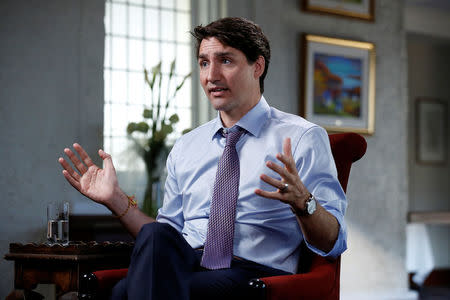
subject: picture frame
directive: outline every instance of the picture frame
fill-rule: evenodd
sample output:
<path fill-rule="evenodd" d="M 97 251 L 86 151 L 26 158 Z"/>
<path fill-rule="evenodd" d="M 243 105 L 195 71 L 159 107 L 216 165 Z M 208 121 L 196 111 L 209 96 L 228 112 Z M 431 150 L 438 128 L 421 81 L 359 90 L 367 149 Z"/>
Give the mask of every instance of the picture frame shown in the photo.
<path fill-rule="evenodd" d="M 373 22 L 375 19 L 375 0 L 301 0 L 301 4 L 304 11 L 316 13 L 333 15 L 338 16 L 352 18 Z"/>
<path fill-rule="evenodd" d="M 375 47 L 373 43 L 341 39 L 308 34 L 303 34 L 302 39 L 302 50 L 303 64 L 301 80 L 302 92 L 300 102 L 300 115 L 308 120 L 321 126 L 331 132 L 354 132 L 371 136 L 375 130 Z"/>
<path fill-rule="evenodd" d="M 437 165 L 446 165 L 448 161 L 448 103 L 439 99 L 421 97 L 416 99 L 415 107 L 416 117 L 416 160 L 418 164 Z"/>

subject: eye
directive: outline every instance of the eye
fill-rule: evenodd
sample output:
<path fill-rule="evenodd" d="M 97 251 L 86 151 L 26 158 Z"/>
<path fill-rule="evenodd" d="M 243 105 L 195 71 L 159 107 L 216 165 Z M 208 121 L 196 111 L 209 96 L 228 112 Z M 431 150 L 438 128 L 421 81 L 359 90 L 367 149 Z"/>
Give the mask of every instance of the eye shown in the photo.
<path fill-rule="evenodd" d="M 204 60 L 203 60 L 199 62 L 199 66 L 202 68 L 204 68 L 208 66 L 208 62 Z"/>
<path fill-rule="evenodd" d="M 232 62 L 228 59 L 224 58 L 223 60 L 222 58 L 222 63 L 225 64 L 229 64 Z"/>

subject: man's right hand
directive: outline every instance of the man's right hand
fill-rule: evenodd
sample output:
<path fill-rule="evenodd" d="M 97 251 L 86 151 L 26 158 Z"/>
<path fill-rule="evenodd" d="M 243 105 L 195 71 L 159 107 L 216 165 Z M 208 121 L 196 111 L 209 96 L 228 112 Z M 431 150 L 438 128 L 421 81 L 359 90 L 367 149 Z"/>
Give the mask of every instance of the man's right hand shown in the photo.
<path fill-rule="evenodd" d="M 62 157 L 58 160 L 63 168 L 63 174 L 69 183 L 82 194 L 96 202 L 104 205 L 116 215 L 121 216 L 120 220 L 127 230 L 128 230 L 135 238 L 144 224 L 155 221 L 155 219 L 149 217 L 138 209 L 129 209 L 129 200 L 126 194 L 119 188 L 116 172 L 112 162 L 111 156 L 100 149 L 99 154 L 104 162 L 104 169 L 100 168 L 93 163 L 91 159 L 85 151 L 80 145 L 75 143 L 73 147 L 79 155 L 81 160 L 68 148 L 64 149 L 65 153 L 74 167 L 73 169 L 71 164 Z M 126 212 L 123 216 L 123 212 Z"/>
<path fill-rule="evenodd" d="M 120 191 L 116 174 L 112 161 L 111 156 L 100 149 L 98 153 L 104 162 L 104 170 L 94 164 L 86 152 L 79 144 L 75 143 L 73 147 L 82 160 L 80 161 L 73 151 L 65 147 L 64 152 L 70 160 L 74 167 L 74 169 L 64 158 L 60 157 L 58 161 L 63 166 L 63 175 L 70 184 L 82 194 L 96 202 L 100 203 L 109 207 L 112 200 Z"/>

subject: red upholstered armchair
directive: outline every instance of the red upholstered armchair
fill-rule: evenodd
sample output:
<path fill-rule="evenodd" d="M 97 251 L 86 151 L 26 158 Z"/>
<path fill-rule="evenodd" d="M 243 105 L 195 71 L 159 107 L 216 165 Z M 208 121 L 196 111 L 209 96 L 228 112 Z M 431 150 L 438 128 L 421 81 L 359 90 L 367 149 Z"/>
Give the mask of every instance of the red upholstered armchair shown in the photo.
<path fill-rule="evenodd" d="M 285 300 L 293 299 L 298 300 L 302 299 L 313 300 L 328 300 L 339 299 L 340 285 L 340 257 L 332 261 L 326 259 L 311 252 L 303 242 L 302 246 L 298 270 L 298 274 L 290 275 L 268 277 L 253 280 L 248 283 L 256 289 L 260 295 L 258 299 Z M 334 157 L 338 173 L 338 178 L 344 191 L 346 191 L 350 170 L 352 163 L 358 160 L 365 154 L 367 145 L 365 139 L 359 135 L 354 133 L 330 134 L 329 136 L 332 152 Z"/>
<path fill-rule="evenodd" d="M 255 299 L 286 300 L 294 299 L 323 300 L 339 299 L 340 283 L 340 258 L 331 261 L 317 255 L 308 250 L 304 243 L 301 245 L 301 251 L 298 274 L 268 277 L 253 280 L 249 282 L 250 286 L 255 289 Z M 365 153 L 367 145 L 365 139 L 360 135 L 353 133 L 329 134 L 332 152 L 334 157 L 338 173 L 338 177 L 342 187 L 346 191 L 350 170 L 352 163 L 360 159 Z M 128 269 L 118 269 L 116 270 L 104 270 L 86 274 L 81 278 L 79 296 L 80 299 L 101 299 L 106 297 L 114 284 L 126 275 Z"/>

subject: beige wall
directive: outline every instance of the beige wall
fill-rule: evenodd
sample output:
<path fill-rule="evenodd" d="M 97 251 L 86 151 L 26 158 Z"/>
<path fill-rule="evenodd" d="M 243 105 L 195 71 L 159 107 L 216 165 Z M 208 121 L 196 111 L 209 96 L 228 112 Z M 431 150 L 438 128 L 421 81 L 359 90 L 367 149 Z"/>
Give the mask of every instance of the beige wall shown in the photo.
<path fill-rule="evenodd" d="M 415 104 L 419 97 L 425 97 L 440 100 L 447 104 L 447 160 L 450 159 L 450 86 L 448 82 L 450 75 L 450 37 L 436 37 L 422 34 L 412 33 L 408 35 L 409 89 L 409 106 L 410 110 L 409 129 L 409 148 L 410 210 L 417 212 L 440 211 L 450 211 L 450 162 L 441 165 L 425 164 L 419 164 L 416 160 L 416 145 L 417 139 L 416 128 L 417 122 Z M 424 261 L 429 261 L 432 268 L 450 268 L 450 226 L 436 224 L 432 225 L 416 224 L 411 226 L 411 242 L 416 244 L 411 245 L 408 268 L 413 272 L 422 272 Z M 424 243 L 429 248 L 424 248 Z"/>
<path fill-rule="evenodd" d="M 102 0 L 47 0 L 43 1 L 1 0 L 0 5 L 0 191 L 0 252 L 1 256 L 7 253 L 10 242 L 38 242 L 44 240 L 46 224 L 46 203 L 55 200 L 66 200 L 72 202 L 86 201 L 67 184 L 61 174 L 61 168 L 57 161 L 64 148 L 76 141 L 86 146 L 90 152 L 96 152 L 102 143 L 103 109 L 103 55 L 104 33 L 103 23 L 104 5 Z M 0 259 L 0 298 L 4 299 L 13 287 L 13 263 Z"/>

